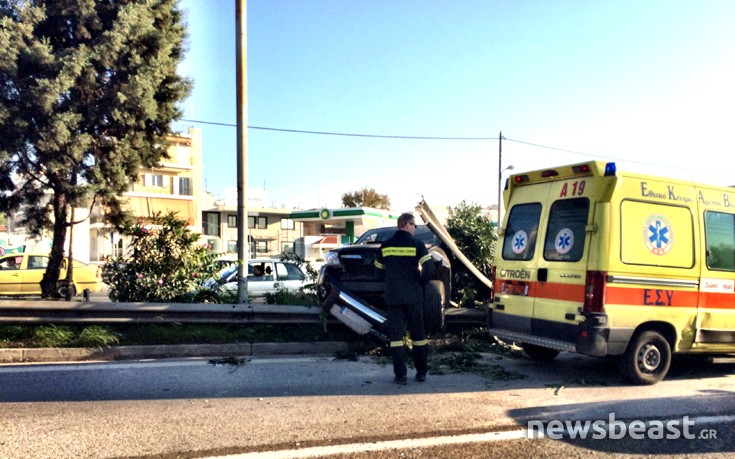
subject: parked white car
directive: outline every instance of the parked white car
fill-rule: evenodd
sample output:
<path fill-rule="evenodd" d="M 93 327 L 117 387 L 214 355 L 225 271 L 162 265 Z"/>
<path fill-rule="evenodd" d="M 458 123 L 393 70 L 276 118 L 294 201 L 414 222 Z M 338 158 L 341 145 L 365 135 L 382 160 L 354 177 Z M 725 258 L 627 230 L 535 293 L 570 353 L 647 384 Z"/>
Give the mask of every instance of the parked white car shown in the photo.
<path fill-rule="evenodd" d="M 309 283 L 307 275 L 300 266 L 292 262 L 273 259 L 254 259 L 248 261 L 248 294 L 254 297 L 261 297 L 268 293 L 273 293 L 280 289 L 285 289 L 291 292 L 297 292 Z M 220 273 L 219 283 L 229 290 L 237 292 L 238 270 L 238 265 L 234 264 L 223 269 Z"/>

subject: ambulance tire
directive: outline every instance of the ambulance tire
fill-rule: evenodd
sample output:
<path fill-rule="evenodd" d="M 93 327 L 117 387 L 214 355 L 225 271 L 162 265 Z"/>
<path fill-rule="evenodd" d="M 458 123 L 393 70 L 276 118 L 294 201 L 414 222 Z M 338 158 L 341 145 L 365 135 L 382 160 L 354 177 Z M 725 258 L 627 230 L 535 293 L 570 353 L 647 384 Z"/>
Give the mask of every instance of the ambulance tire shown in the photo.
<path fill-rule="evenodd" d="M 424 327 L 427 333 L 433 333 L 441 330 L 444 325 L 444 302 L 445 292 L 443 282 L 439 281 L 430 281 L 424 290 L 424 300 L 423 311 Z"/>
<path fill-rule="evenodd" d="M 535 360 L 544 361 L 549 361 L 554 359 L 560 352 L 560 351 L 548 348 L 527 343 L 522 343 L 522 347 L 525 353 L 530 357 Z"/>
<path fill-rule="evenodd" d="M 624 378 L 630 382 L 641 385 L 650 385 L 658 383 L 666 376 L 670 367 L 672 356 L 670 345 L 666 338 L 656 331 L 649 330 L 637 333 L 629 344 L 625 353 L 620 357 L 619 368 Z"/>

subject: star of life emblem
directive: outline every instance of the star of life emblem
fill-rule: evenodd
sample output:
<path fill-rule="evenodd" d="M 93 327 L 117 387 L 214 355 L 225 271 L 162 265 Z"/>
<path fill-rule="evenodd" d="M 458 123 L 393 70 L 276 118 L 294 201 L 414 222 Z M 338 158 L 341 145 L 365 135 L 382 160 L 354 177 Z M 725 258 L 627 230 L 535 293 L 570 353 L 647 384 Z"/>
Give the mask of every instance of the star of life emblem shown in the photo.
<path fill-rule="evenodd" d="M 672 228 L 669 222 L 661 215 L 651 215 L 644 224 L 644 242 L 649 251 L 656 255 L 665 255 L 670 251 L 673 245 L 674 237 Z"/>
<path fill-rule="evenodd" d="M 563 255 L 568 253 L 572 249 L 574 242 L 574 233 L 568 228 L 564 228 L 558 232 L 555 241 L 555 248 L 558 253 Z"/>
<path fill-rule="evenodd" d="M 526 232 L 522 230 L 519 230 L 513 235 L 512 240 L 512 249 L 515 254 L 519 254 L 523 252 L 526 248 L 528 244 L 528 236 Z"/>

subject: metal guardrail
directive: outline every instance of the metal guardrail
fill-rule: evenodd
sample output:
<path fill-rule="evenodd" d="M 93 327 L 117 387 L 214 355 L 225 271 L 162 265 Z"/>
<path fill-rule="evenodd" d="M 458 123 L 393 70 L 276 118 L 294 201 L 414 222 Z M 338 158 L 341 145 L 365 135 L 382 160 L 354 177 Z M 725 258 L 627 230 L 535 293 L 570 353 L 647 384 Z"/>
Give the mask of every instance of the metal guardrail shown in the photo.
<path fill-rule="evenodd" d="M 178 323 L 263 324 L 320 324 L 322 306 L 246 304 L 157 303 L 89 302 L 71 301 L 73 302 L 30 300 L 0 300 L 0 323 L 30 324 L 35 323 Z M 446 310 L 446 323 L 451 324 L 481 325 L 485 324 L 486 312 L 479 310 L 458 308 Z M 334 320 L 328 315 L 328 321 Z"/>
<path fill-rule="evenodd" d="M 317 306 L 241 304 L 153 303 L 89 302 L 35 301 L 9 301 L 0 301 L 0 323 L 114 323 L 228 323 L 261 324 L 298 323 L 308 324 L 321 322 L 320 313 L 322 308 Z"/>

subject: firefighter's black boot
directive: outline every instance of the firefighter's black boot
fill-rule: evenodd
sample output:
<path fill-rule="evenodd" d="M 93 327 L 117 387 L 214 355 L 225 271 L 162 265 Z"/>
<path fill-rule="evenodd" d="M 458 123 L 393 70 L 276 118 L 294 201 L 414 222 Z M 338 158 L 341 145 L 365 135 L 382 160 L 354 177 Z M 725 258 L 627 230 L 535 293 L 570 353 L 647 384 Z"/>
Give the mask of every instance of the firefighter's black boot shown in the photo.
<path fill-rule="evenodd" d="M 422 382 L 426 380 L 426 376 L 428 369 L 428 345 L 422 345 L 416 346 L 415 344 L 412 350 L 412 355 L 414 362 L 416 370 L 416 380 Z"/>
<path fill-rule="evenodd" d="M 399 346 L 395 346 L 391 343 L 390 351 L 392 359 L 395 378 L 395 382 L 399 384 L 405 385 L 407 382 L 407 370 L 405 360 L 405 350 L 403 344 Z"/>

